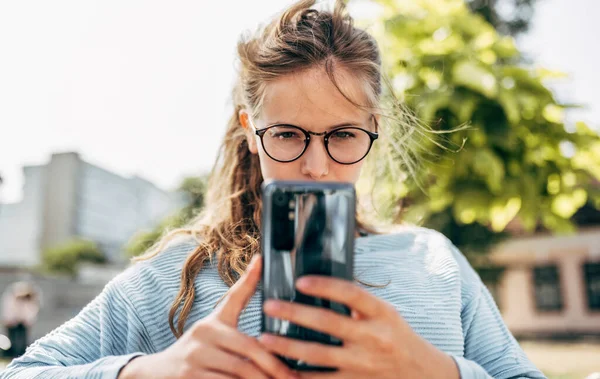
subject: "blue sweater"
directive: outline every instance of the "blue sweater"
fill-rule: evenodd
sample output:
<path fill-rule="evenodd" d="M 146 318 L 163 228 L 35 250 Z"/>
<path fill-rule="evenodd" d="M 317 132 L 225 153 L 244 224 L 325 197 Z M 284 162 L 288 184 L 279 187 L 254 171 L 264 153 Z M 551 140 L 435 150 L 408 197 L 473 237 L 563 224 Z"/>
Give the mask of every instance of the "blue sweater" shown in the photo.
<path fill-rule="evenodd" d="M 478 276 L 463 256 L 443 235 L 428 229 L 408 227 L 395 234 L 375 235 L 357 238 L 355 245 L 355 277 L 371 284 L 389 284 L 384 287 L 364 287 L 369 291 L 392 304 L 417 333 L 441 350 L 449 354 L 455 359 L 463 379 L 480 378 L 545 378 L 528 359 L 504 324 L 493 300 Z M 196 242 L 190 240 L 173 244 L 152 259 L 133 265 L 107 284 L 103 291 L 75 317 L 30 346 L 25 355 L 13 361 L 0 375 L 0 379 L 35 378 L 115 378 L 121 368 L 136 356 L 160 352 L 174 343 L 175 339 L 168 326 L 168 313 L 180 285 L 180 275 L 185 259 L 196 246 Z M 208 315 L 228 288 L 220 278 L 215 267 L 208 263 L 196 279 L 196 299 L 187 326 Z M 258 336 L 260 331 L 261 307 L 260 295 L 258 291 L 240 317 L 239 330 L 251 336 Z"/>

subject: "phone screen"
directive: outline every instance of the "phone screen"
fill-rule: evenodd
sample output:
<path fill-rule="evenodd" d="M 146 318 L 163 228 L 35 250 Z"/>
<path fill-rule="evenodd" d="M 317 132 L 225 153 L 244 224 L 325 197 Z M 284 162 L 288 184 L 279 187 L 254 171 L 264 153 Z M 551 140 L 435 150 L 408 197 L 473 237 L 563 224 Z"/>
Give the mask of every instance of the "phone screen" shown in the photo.
<path fill-rule="evenodd" d="M 263 216 L 262 225 L 263 231 L 262 242 L 264 263 L 263 280 L 263 300 L 272 299 L 297 302 L 313 306 L 327 308 L 343 314 L 349 314 L 349 309 L 341 304 L 305 295 L 295 290 L 294 284 L 296 280 L 305 275 L 323 275 L 352 280 L 353 270 L 353 252 L 355 225 L 355 194 L 352 184 L 304 182 L 273 182 L 263 188 Z M 263 315 L 263 331 L 293 338 L 335 345 L 341 345 L 341 341 L 332 336 L 299 326 L 284 320 L 276 319 Z M 328 368 L 307 366 L 300 362 L 283 359 L 295 369 L 331 370 Z"/>

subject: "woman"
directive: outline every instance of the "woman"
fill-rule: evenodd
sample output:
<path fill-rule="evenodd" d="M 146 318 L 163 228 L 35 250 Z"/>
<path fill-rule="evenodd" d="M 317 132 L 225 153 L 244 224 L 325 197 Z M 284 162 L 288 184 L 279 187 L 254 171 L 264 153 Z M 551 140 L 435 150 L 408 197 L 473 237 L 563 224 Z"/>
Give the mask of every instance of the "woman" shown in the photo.
<path fill-rule="evenodd" d="M 387 285 L 366 286 L 320 277 L 304 278 L 296 284 L 301 292 L 347 304 L 352 310 L 352 318 L 298 305 L 271 302 L 265 305 L 265 313 L 334 335 L 345 342 L 341 348 L 260 335 L 261 300 L 256 291 L 262 264 L 259 256 L 260 188 L 263 178 L 357 182 L 365 158 L 382 121 L 379 103 L 381 92 L 381 61 L 376 43 L 366 32 L 354 27 L 340 0 L 332 12 L 312 10 L 313 1 L 299 1 L 251 39 L 239 43 L 240 75 L 234 94 L 234 111 L 208 189 L 206 208 L 190 228 L 170 235 L 141 261 L 113 280 L 78 316 L 33 345 L 24 356 L 12 363 L 3 377 L 210 378 L 376 377 L 403 378 L 544 378 L 528 360 L 503 323 L 491 297 L 461 253 L 439 233 L 421 228 L 405 228 L 394 234 L 370 234 L 356 238 L 356 276 L 361 282 Z M 338 367 L 337 373 L 294 373 L 284 366 L 274 353 L 321 365 Z M 335 150 L 333 140 L 352 137 L 358 141 L 353 149 Z M 188 235 L 187 239 L 173 242 L 174 235 Z M 362 231 L 370 230 L 361 222 Z"/>

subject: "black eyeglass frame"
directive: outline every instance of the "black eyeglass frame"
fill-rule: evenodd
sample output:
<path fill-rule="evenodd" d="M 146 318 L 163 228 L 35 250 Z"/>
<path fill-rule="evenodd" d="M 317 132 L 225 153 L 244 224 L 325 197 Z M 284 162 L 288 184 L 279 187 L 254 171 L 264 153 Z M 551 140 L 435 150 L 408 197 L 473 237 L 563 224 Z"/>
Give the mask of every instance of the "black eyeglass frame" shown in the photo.
<path fill-rule="evenodd" d="M 371 149 L 374 141 L 380 137 L 378 133 L 369 131 L 365 129 L 351 125 L 338 127 L 327 132 L 316 133 L 314 132 L 308 131 L 298 126 L 290 124 L 274 124 L 261 129 L 256 129 L 253 122 L 250 120 L 250 124 L 254 130 L 255 134 L 260 137 L 261 144 L 266 154 L 272 159 L 278 162 L 285 163 L 290 163 L 300 158 L 306 151 L 310 143 L 311 135 L 318 136 L 324 136 L 324 144 L 326 152 L 331 159 L 336 162 L 343 165 L 351 165 L 359 162 L 367 156 Z M 370 143 L 368 148 L 364 155 L 359 159 L 349 163 L 337 161 L 330 152 L 328 147 L 329 137 L 334 133 L 343 129 L 352 129 L 364 131 L 370 137 Z M 263 139 L 264 134 L 270 129 L 276 127 L 288 127 L 296 129 L 302 132 L 305 137 L 304 149 L 294 158 L 290 160 L 279 160 L 270 155 L 265 147 Z M 376 118 L 373 115 L 372 119 L 374 120 L 376 129 L 377 131 L 378 125 Z"/>

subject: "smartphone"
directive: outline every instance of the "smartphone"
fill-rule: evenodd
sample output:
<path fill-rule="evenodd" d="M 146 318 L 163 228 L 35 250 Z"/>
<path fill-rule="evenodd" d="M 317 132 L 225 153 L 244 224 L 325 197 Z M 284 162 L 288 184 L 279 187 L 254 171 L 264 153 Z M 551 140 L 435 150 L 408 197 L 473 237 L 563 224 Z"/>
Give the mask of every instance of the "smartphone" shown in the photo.
<path fill-rule="evenodd" d="M 352 183 L 326 182 L 272 181 L 262 185 L 263 206 L 261 223 L 263 264 L 262 298 L 263 302 L 270 299 L 300 303 L 317 307 L 327 308 L 348 316 L 351 312 L 345 305 L 314 297 L 305 295 L 295 289 L 295 282 L 301 277 L 307 275 L 322 275 L 353 281 L 356 194 Z M 288 321 L 269 317 L 262 312 L 262 331 L 291 338 L 333 345 L 342 345 L 342 341 L 332 336 L 293 324 Z M 284 357 L 279 357 L 290 367 L 296 370 L 311 371 L 335 371 L 335 368 L 310 365 L 304 362 Z"/>

